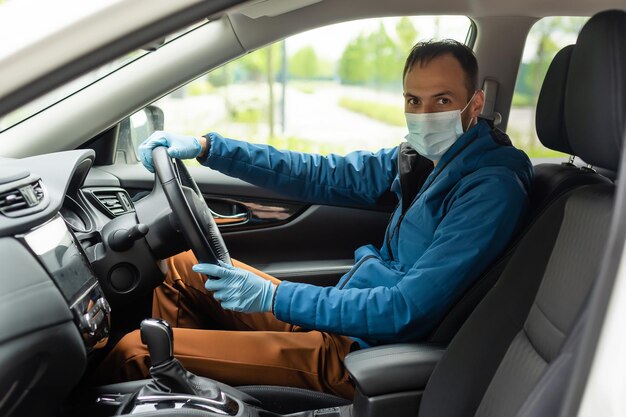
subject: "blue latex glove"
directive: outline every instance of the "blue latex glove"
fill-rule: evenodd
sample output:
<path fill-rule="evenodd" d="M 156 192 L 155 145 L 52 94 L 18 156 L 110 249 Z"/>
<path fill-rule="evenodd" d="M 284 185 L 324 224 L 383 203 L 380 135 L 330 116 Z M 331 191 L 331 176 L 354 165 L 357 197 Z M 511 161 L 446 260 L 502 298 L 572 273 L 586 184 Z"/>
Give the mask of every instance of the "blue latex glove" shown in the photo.
<path fill-rule="evenodd" d="M 209 291 L 214 291 L 214 298 L 220 302 L 222 307 L 229 310 L 248 313 L 261 312 L 271 312 L 273 297 L 277 286 L 273 283 L 251 272 L 238 268 L 232 266 L 219 261 L 219 265 L 207 264 L 197 264 L 192 267 L 193 271 L 208 275 L 210 277 L 215 277 L 220 279 L 208 279 L 205 284 L 205 288 Z"/>
<path fill-rule="evenodd" d="M 146 139 L 138 148 L 139 159 L 142 163 L 150 172 L 154 172 L 152 153 L 153 149 L 159 146 L 164 146 L 168 148 L 168 153 L 172 158 L 183 159 L 192 159 L 198 157 L 202 151 L 202 147 L 198 139 L 194 137 L 181 135 L 162 131 L 156 131 Z"/>

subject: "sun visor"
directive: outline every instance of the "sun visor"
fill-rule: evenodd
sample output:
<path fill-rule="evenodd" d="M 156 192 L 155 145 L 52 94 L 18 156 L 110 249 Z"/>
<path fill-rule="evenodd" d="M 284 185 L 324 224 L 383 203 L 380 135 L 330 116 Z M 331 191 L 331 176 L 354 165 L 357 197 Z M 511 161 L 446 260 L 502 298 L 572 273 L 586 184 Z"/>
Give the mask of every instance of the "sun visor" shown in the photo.
<path fill-rule="evenodd" d="M 263 0 L 245 7 L 239 10 L 240 13 L 252 19 L 256 19 L 262 17 L 273 17 L 299 9 L 323 1 L 321 0 L 292 0 L 288 1 L 278 0 Z"/>

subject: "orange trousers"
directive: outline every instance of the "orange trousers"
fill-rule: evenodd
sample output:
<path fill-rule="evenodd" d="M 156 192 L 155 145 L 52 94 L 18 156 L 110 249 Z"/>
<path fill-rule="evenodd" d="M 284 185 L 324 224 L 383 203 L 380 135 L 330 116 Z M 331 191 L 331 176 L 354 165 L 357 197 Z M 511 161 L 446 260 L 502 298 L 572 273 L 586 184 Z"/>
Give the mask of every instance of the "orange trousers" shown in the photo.
<path fill-rule="evenodd" d="M 222 309 L 220 305 L 204 287 L 206 276 L 193 272 L 191 267 L 198 262 L 191 252 L 184 252 L 167 260 L 168 270 L 163 284 L 154 291 L 153 317 L 164 319 L 172 325 L 174 336 L 174 355 L 188 370 L 198 375 L 208 377 L 233 386 L 246 385 L 278 385 L 305 388 L 329 393 L 351 399 L 354 393 L 354 387 L 344 366 L 343 359 L 357 344 L 350 338 L 320 331 L 311 331 L 279 321 L 270 313 L 245 314 Z M 123 337 L 101 364 L 97 373 L 100 382 L 117 382 L 148 378 L 150 363 L 148 351 L 141 341 L 137 330 Z M 238 261 L 232 260 L 235 266 L 249 270 L 278 284 L 279 280 Z"/>

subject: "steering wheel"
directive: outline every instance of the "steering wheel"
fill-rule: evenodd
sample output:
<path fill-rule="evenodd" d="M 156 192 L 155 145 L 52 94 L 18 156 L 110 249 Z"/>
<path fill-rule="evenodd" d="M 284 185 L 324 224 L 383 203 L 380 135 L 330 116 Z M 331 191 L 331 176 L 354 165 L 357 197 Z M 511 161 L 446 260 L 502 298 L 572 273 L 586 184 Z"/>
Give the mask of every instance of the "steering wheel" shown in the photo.
<path fill-rule="evenodd" d="M 161 146 L 155 148 L 152 153 L 156 176 L 166 197 L 175 218 L 178 222 L 180 231 L 199 262 L 217 264 L 218 260 L 231 265 L 231 262 L 228 251 L 210 210 L 205 201 L 195 181 L 181 160 L 177 159 L 173 162 L 167 152 L 167 148 Z"/>

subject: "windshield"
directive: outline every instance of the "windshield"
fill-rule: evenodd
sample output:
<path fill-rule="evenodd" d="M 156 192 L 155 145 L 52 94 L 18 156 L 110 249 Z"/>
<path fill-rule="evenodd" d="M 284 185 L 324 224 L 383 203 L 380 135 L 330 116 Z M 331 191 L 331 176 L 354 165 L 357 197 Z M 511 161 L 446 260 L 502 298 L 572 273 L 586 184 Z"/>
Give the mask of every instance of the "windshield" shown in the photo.
<path fill-rule="evenodd" d="M 83 88 L 109 74 L 148 52 L 142 50 L 138 50 L 128 54 L 123 57 L 108 63 L 62 86 L 15 110 L 0 118 L 0 132 L 1 132 L 15 125 Z"/>
<path fill-rule="evenodd" d="M 104 65 L 64 85 L 16 109 L 0 118 L 0 133 L 46 108 L 69 96 L 83 88 L 129 63 L 143 55 L 148 53 L 147 51 L 137 50 Z"/>
<path fill-rule="evenodd" d="M 56 29 L 69 26 L 74 22 L 85 16 L 111 4 L 114 0 L 53 0 L 0 0 L 0 35 L 2 39 L 0 43 L 0 57 L 6 57 L 19 52 L 32 42 L 43 37 L 49 32 Z M 0 132 L 2 132 L 115 71 L 127 64 L 148 53 L 150 49 L 159 45 L 149 45 L 144 49 L 136 50 L 103 65 L 87 73 L 28 103 L 5 115 L 0 117 Z M 160 43 L 164 43 L 206 22 L 205 20 L 169 36 Z M 26 25 L 29 30 L 23 30 Z"/>

